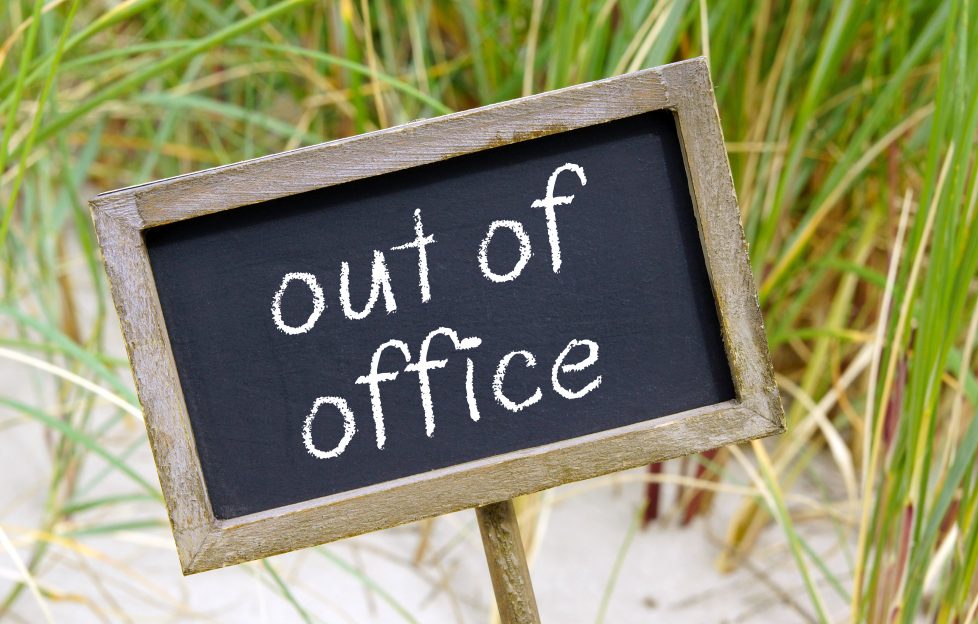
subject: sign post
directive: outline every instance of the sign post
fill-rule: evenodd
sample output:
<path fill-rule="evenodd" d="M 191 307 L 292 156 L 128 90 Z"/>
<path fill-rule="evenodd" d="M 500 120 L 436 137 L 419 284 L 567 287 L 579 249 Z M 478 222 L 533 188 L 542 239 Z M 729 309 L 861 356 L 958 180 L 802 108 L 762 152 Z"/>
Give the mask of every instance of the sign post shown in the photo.
<path fill-rule="evenodd" d="M 510 498 L 559 485 L 777 433 L 784 425 L 706 61 L 696 59 L 99 195 L 90 203 L 184 574 L 204 571 L 475 507 L 503 621 L 536 622 L 536 607 Z"/>
<path fill-rule="evenodd" d="M 513 502 L 507 500 L 475 508 L 477 515 L 497 606 L 502 624 L 540 624 L 537 607 Z"/>

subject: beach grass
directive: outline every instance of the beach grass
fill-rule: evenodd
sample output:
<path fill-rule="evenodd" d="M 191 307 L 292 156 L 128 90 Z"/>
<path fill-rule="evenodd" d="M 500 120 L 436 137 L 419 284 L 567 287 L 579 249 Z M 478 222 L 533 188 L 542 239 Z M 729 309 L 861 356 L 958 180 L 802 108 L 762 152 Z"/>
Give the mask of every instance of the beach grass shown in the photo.
<path fill-rule="evenodd" d="M 788 426 L 785 435 L 719 453 L 706 473 L 682 482 L 691 491 L 737 490 L 739 499 L 716 565 L 731 571 L 748 556 L 762 533 L 775 527 L 805 582 L 804 618 L 816 621 L 978 621 L 978 431 L 975 350 L 978 333 L 978 149 L 978 8 L 972 0 L 735 2 L 697 0 L 435 1 L 307 1 L 4 0 L 0 7 L 0 356 L 6 366 L 29 371 L 30 389 L 0 386 L 0 430 L 28 426 L 44 438 L 49 457 L 42 516 L 34 527 L 6 526 L 0 509 L 0 543 L 20 577 L 0 599 L 0 619 L 31 599 L 44 607 L 61 596 L 38 575 L 54 550 L 85 552 L 89 536 L 157 529 L 162 521 L 162 500 L 151 466 L 136 461 L 146 444 L 127 363 L 117 348 L 118 335 L 86 203 L 96 193 L 701 55 L 708 57 Z M 791 496 L 810 486 L 814 472 L 833 484 L 817 502 L 820 516 L 832 519 L 847 569 L 831 569 L 797 527 L 806 520 Z M 407 622 L 418 617 L 354 565 L 322 550 L 338 571 L 370 585 Z M 306 621 L 314 619 L 269 561 L 253 570 Z M 603 619 L 620 567 L 616 565 L 596 612 Z M 107 478 L 126 483 L 111 497 L 97 494 Z M 112 515 L 119 505 L 148 510 L 142 517 Z M 848 606 L 844 613 L 827 606 L 826 591 Z M 537 516 L 544 497 L 520 503 Z"/>

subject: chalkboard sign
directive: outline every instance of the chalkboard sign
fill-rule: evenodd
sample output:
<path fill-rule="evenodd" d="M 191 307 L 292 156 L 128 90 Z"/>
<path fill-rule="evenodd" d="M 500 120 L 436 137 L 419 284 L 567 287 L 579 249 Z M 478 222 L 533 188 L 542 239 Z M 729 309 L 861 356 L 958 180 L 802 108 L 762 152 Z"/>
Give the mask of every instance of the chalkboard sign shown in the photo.
<path fill-rule="evenodd" d="M 281 552 L 778 431 L 783 426 L 708 77 L 702 61 L 691 61 L 102 195 L 93 200 L 93 212 L 184 569 L 189 573 Z"/>

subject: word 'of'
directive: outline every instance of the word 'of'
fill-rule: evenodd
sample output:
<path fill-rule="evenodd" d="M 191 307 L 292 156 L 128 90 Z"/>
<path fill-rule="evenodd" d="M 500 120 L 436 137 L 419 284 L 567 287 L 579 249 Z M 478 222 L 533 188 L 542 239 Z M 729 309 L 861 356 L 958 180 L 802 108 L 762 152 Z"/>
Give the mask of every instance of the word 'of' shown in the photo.
<path fill-rule="evenodd" d="M 427 437 L 432 437 L 436 429 L 429 371 L 446 367 L 447 359 L 429 359 L 428 353 L 431 340 L 440 334 L 450 339 L 456 351 L 469 351 L 483 344 L 479 337 L 460 338 L 451 328 L 439 327 L 428 334 L 419 347 L 417 362 L 413 362 L 409 347 L 404 341 L 393 339 L 378 346 L 373 355 L 369 373 L 356 379 L 355 384 L 368 386 L 378 450 L 384 448 L 386 436 L 379 384 L 395 380 L 402 371 L 380 372 L 380 357 L 388 349 L 397 349 L 406 363 L 402 372 L 417 373 Z M 314 275 L 307 272 L 289 272 L 284 275 L 272 299 L 272 319 L 278 330 L 289 335 L 305 334 L 313 328 L 327 307 L 325 292 Z M 530 239 L 522 223 L 516 220 L 494 220 L 478 247 L 477 259 L 482 275 L 491 283 L 509 282 L 519 277 L 532 256 Z M 312 409 L 305 419 L 302 432 L 303 443 L 310 454 L 318 459 L 330 459 L 341 455 L 356 433 L 356 419 L 346 400 L 337 396 L 321 396 L 315 400 Z M 343 260 L 340 267 L 339 301 L 344 316 L 353 321 L 367 318 L 382 295 L 386 314 L 394 313 L 397 308 L 384 252 L 374 249 L 371 270 L 371 288 L 366 302 L 360 310 L 354 308 L 350 296 L 350 265 Z M 584 370 L 598 361 L 598 344 L 590 339 L 575 339 L 555 358 L 551 371 L 551 385 L 555 393 L 568 400 L 580 399 L 601 385 L 602 378 L 600 374 L 581 388 L 574 390 L 561 383 L 560 375 Z M 566 170 L 575 173 L 582 187 L 588 183 L 583 167 L 567 162 L 553 171 L 548 180 L 545 198 L 532 201 L 530 208 L 544 208 L 551 256 L 551 268 L 555 274 L 560 272 L 562 261 L 555 207 L 572 203 L 575 195 L 554 196 L 554 188 L 559 175 Z M 536 368 L 536 357 L 528 350 L 517 350 L 508 353 L 499 360 L 491 385 L 495 401 L 508 411 L 518 412 L 541 401 L 544 393 L 538 385 L 530 396 L 518 402 L 504 392 L 504 380 L 513 360 L 521 357 L 525 368 Z M 414 240 L 391 247 L 389 251 L 416 250 L 418 257 L 418 281 L 422 304 L 431 300 L 427 252 L 427 246 L 436 242 L 434 236 L 425 234 L 421 211 L 414 210 Z M 343 418 L 343 436 L 330 450 L 322 450 L 313 442 L 312 429 L 313 423 L 324 405 L 332 405 Z M 312 295 L 312 310 L 302 325 L 291 325 L 282 318 L 281 301 L 288 287 L 295 282 L 302 282 Z M 505 273 L 497 273 L 489 267 L 489 247 L 498 230 L 507 230 L 517 239 L 520 255 L 513 267 Z M 470 419 L 477 423 L 480 418 L 474 390 L 474 362 L 467 356 L 465 390 Z M 565 364 L 565 360 L 576 347 L 585 347 L 588 355 L 576 362 Z"/>

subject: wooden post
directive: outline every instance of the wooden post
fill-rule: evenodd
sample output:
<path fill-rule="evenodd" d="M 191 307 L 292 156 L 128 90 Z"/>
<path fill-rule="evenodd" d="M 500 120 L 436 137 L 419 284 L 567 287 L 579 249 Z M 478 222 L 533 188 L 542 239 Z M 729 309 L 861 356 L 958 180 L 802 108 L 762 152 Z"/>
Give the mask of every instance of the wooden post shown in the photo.
<path fill-rule="evenodd" d="M 514 506 L 511 499 L 475 508 L 481 533 L 497 606 L 502 624 L 539 624 L 539 617 Z"/>

